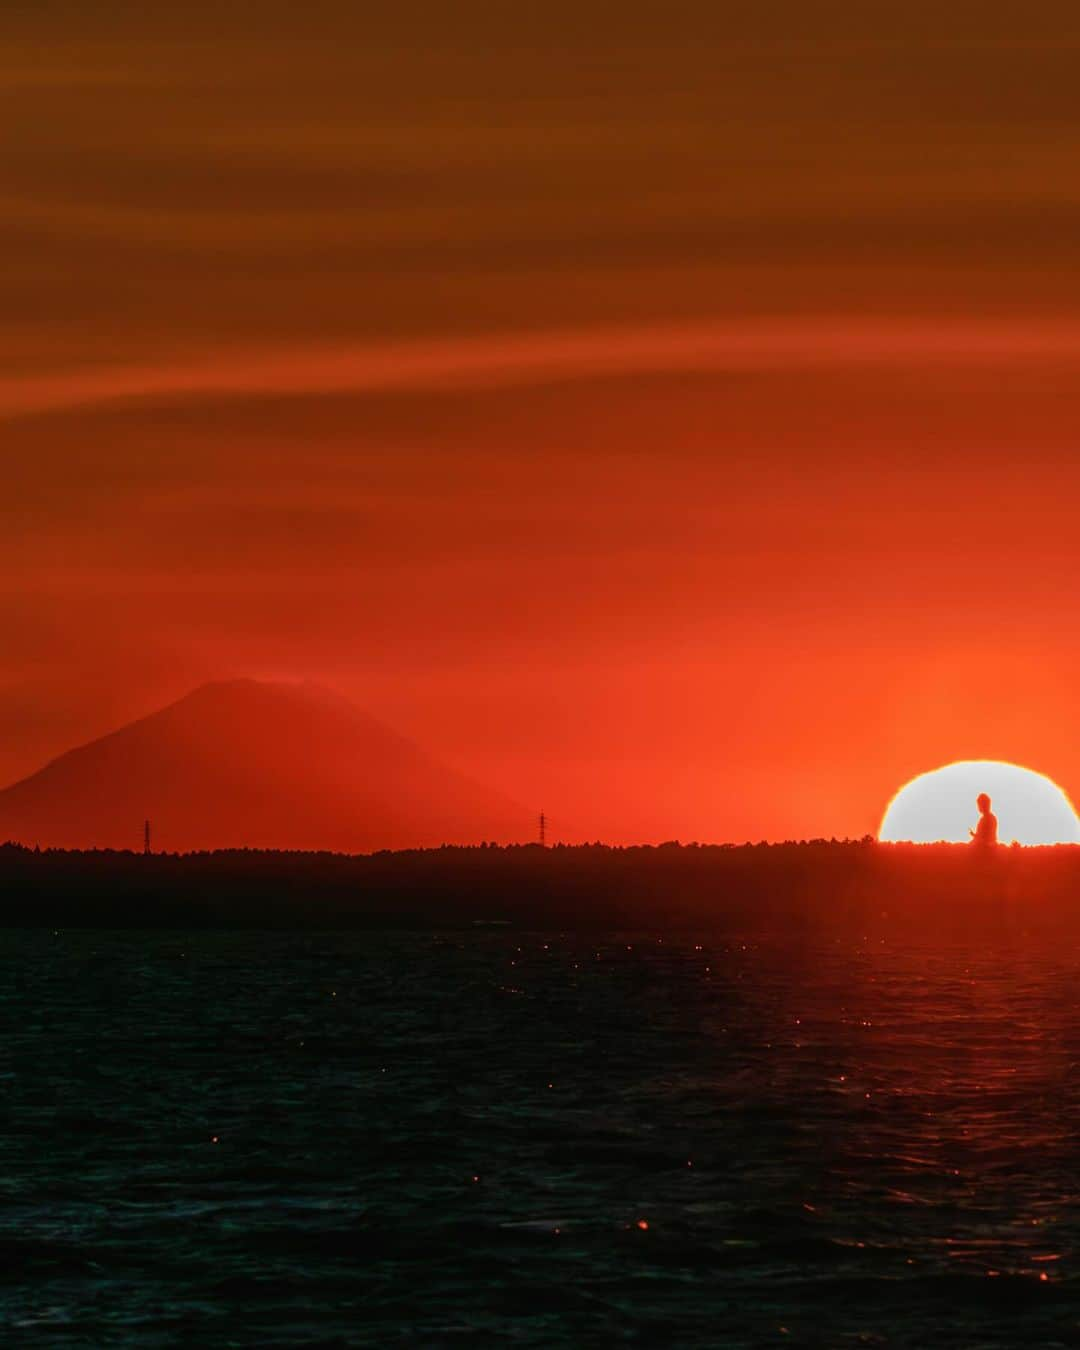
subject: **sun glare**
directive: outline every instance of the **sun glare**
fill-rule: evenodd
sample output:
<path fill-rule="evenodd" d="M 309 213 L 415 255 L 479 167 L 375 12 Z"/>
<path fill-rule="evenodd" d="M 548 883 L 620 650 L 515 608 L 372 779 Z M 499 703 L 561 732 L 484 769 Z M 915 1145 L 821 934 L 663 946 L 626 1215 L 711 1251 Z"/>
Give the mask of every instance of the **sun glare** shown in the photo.
<path fill-rule="evenodd" d="M 904 784 L 889 804 L 879 830 L 879 840 L 894 842 L 967 842 L 978 818 L 977 797 L 984 792 L 990 796 L 1002 843 L 1017 842 L 1024 845 L 1080 844 L 1080 820 L 1067 794 L 1048 777 L 1018 765 L 994 761 L 961 761 L 923 774 Z"/>

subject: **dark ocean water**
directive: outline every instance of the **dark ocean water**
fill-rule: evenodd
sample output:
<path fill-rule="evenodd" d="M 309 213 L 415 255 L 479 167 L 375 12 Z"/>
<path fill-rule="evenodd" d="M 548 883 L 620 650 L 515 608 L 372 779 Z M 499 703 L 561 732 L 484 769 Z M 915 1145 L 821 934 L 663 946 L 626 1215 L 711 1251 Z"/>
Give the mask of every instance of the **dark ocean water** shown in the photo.
<path fill-rule="evenodd" d="M 1080 953 L 1075 942 L 992 950 L 980 941 L 938 950 L 844 937 L 802 945 L 654 934 L 556 936 L 481 930 L 464 934 L 4 933 L 1 970 L 0 1340 L 5 1345 L 420 1345 L 953 1346 L 1080 1345 Z"/>

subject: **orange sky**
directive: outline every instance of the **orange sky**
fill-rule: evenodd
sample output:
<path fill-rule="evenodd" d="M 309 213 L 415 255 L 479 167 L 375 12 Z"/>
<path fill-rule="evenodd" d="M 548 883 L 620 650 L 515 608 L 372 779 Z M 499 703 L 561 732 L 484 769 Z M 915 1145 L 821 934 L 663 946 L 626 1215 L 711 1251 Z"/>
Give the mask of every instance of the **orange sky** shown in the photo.
<path fill-rule="evenodd" d="M 0 277 L 0 443 L 2 450 L 0 781 L 210 678 L 242 674 L 323 679 L 462 768 L 549 812 L 562 837 L 728 839 L 865 833 L 905 778 L 953 758 L 1004 758 L 1032 765 L 1080 796 L 1076 508 L 1080 486 L 1080 91 L 1075 80 L 1079 27 L 1072 6 L 929 6 L 675 4 L 645 20 L 616 5 L 265 4 L 256 29 L 226 7 L 43 2 L 6 23 Z"/>

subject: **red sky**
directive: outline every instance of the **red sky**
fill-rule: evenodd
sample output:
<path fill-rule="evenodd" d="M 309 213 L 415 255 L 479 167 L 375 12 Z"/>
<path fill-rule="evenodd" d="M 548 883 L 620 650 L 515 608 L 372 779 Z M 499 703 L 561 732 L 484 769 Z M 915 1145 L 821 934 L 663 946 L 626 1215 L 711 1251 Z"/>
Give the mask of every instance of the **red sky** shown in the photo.
<path fill-rule="evenodd" d="M 905 778 L 953 758 L 1008 758 L 1040 769 L 1080 797 L 1076 507 L 1080 485 L 1080 93 L 1075 78 L 1080 26 L 1068 6 L 907 6 L 674 4 L 644 20 L 615 5 L 348 4 L 262 5 L 256 28 L 224 6 L 37 4 L 16 15 L 0 57 L 5 111 L 0 268 L 1 630 L 0 781 L 211 678 L 244 674 L 322 679 L 461 768 L 548 812 L 562 837 L 722 839 L 865 833 Z"/>

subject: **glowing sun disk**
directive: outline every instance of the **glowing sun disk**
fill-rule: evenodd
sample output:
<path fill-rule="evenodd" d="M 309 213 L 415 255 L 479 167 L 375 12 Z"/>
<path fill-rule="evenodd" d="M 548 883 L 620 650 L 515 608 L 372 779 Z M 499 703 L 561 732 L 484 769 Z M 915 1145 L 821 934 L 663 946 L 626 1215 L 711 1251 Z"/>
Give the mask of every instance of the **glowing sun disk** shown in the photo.
<path fill-rule="evenodd" d="M 889 803 L 878 833 L 882 841 L 938 842 L 967 842 L 978 817 L 976 798 L 985 791 L 992 798 L 992 808 L 998 819 L 1000 842 L 1033 845 L 1080 843 L 1080 818 L 1065 791 L 1046 776 L 1016 764 L 996 761 L 958 761 L 918 776 L 904 785 Z"/>

